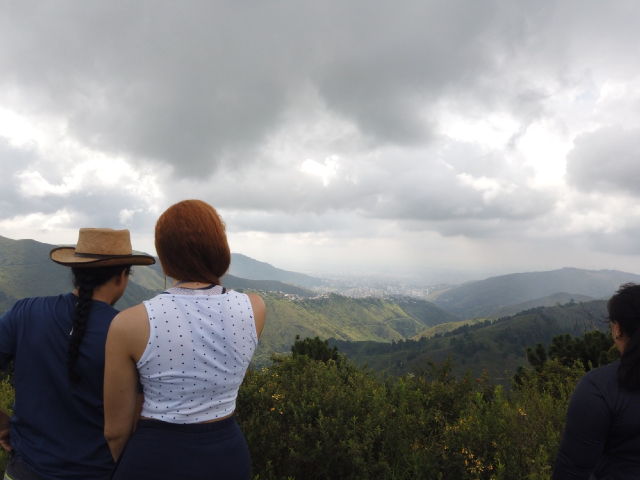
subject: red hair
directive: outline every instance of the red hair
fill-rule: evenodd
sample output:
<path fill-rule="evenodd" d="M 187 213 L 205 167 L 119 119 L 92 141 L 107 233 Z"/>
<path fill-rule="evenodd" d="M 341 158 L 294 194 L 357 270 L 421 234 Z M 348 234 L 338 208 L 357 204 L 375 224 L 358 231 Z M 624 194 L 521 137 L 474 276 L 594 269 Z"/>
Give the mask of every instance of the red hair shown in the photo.
<path fill-rule="evenodd" d="M 156 224 L 155 231 L 155 247 L 164 272 L 169 277 L 180 280 L 217 283 L 230 267 L 230 252 L 225 231 L 225 225 L 214 208 L 201 200 L 184 200 L 170 207 L 161 215 Z"/>

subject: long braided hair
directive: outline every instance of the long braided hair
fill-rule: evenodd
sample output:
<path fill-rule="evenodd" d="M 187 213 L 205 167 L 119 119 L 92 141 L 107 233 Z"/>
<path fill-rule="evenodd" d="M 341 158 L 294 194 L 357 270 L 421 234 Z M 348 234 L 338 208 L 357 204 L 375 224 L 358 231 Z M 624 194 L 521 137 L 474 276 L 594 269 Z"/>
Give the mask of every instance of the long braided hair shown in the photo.
<path fill-rule="evenodd" d="M 92 297 L 96 288 L 102 286 L 115 276 L 119 276 L 124 270 L 128 276 L 131 271 L 131 265 L 120 265 L 114 266 L 88 268 L 72 268 L 73 284 L 78 290 L 78 294 L 79 298 L 76 306 L 70 338 L 70 342 L 68 352 L 68 375 L 72 383 L 78 383 L 80 380 L 80 376 L 75 370 L 75 364 L 79 355 L 79 348 L 85 333 L 93 301 Z"/>

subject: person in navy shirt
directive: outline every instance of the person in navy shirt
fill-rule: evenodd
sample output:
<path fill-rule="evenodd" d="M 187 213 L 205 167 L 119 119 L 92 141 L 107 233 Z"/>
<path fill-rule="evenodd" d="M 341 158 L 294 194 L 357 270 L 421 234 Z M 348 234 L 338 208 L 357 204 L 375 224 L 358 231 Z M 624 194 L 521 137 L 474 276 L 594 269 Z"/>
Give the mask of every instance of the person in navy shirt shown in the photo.
<path fill-rule="evenodd" d="M 4 478 L 9 480 L 56 479 L 109 479 L 114 463 L 103 433 L 104 424 L 103 387 L 106 336 L 111 322 L 118 312 L 113 306 L 124 293 L 132 265 L 149 265 L 156 262 L 150 255 L 133 255 L 128 230 L 94 229 L 81 229 L 76 247 L 61 247 L 51 250 L 50 257 L 54 262 L 71 267 L 75 291 L 63 295 L 23 299 L 14 304 L 0 319 L 0 368 L 4 369 L 14 360 L 15 405 L 12 418 L 0 409 L 0 445 L 10 452 L 10 460 Z"/>
<path fill-rule="evenodd" d="M 591 370 L 579 382 L 570 400 L 564 434 L 554 466 L 553 480 L 635 480 L 640 478 L 640 285 L 624 284 L 612 297 L 607 304 L 613 339 L 622 356 L 619 361 Z"/>

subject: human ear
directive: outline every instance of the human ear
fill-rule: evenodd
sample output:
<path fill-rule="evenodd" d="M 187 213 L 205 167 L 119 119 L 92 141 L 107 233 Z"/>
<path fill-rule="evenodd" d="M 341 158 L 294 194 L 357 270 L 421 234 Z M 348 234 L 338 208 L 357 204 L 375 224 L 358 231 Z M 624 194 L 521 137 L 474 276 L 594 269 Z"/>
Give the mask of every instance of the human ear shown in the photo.
<path fill-rule="evenodd" d="M 126 280 L 127 274 L 126 270 L 123 270 L 120 275 L 116 276 L 115 279 L 115 285 L 117 286 L 121 286 L 122 283 Z"/>

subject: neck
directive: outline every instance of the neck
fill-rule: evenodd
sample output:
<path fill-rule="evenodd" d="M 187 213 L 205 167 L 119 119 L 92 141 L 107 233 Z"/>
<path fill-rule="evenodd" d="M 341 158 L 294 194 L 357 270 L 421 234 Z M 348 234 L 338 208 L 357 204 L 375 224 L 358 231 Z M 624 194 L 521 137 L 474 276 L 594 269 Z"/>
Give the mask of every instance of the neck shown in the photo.
<path fill-rule="evenodd" d="M 115 293 L 103 288 L 99 287 L 93 291 L 92 300 L 97 301 L 101 301 L 106 303 L 110 305 L 114 305 L 120 297 L 115 294 Z M 79 297 L 79 290 L 76 288 L 72 293 Z"/>
<path fill-rule="evenodd" d="M 219 279 L 216 278 L 214 282 L 202 282 L 186 280 L 176 280 L 172 283 L 171 287 L 175 287 L 179 286 L 181 288 L 196 289 L 206 287 L 213 285 L 220 285 Z"/>

